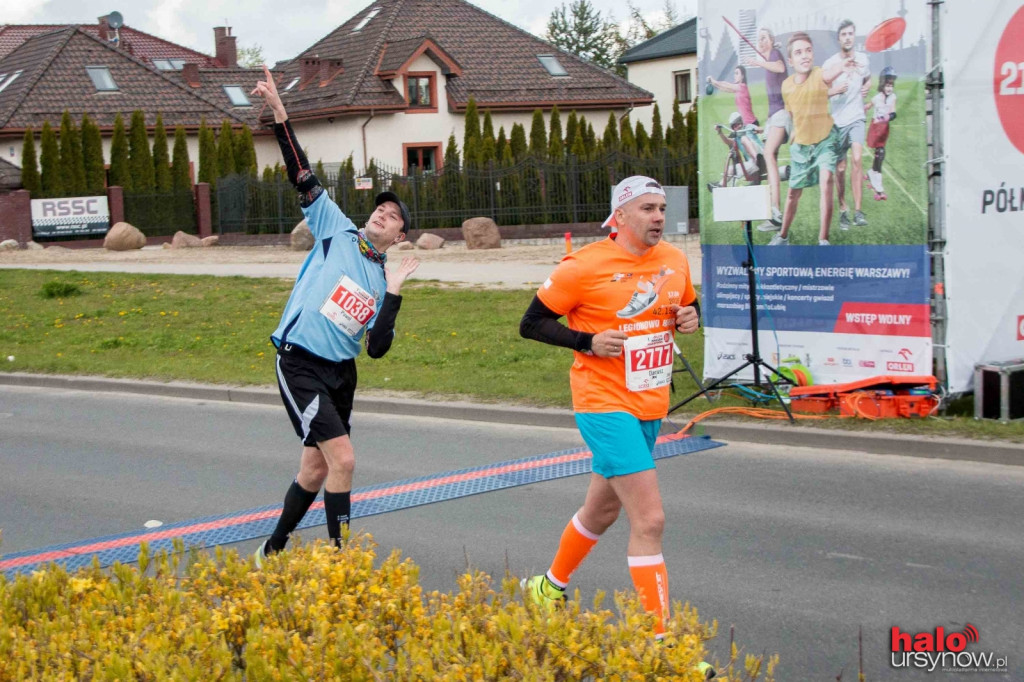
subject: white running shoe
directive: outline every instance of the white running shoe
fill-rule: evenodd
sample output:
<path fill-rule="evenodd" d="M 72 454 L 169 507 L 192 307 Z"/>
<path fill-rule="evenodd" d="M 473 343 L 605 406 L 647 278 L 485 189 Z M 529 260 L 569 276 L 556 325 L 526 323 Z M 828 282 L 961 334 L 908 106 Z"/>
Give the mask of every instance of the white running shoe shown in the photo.
<path fill-rule="evenodd" d="M 818 241 L 819 246 L 829 246 L 831 245 L 828 239 L 819 239 L 819 243 Z"/>
<path fill-rule="evenodd" d="M 781 228 L 781 224 L 777 224 L 770 220 L 766 220 L 756 226 L 756 230 L 764 232 L 770 232 L 779 231 Z"/>
<path fill-rule="evenodd" d="M 781 234 L 775 234 L 769 242 L 768 245 L 772 246 L 781 245 L 788 245 L 788 237 L 782 237 Z"/>
<path fill-rule="evenodd" d="M 616 313 L 619 318 L 631 318 L 647 310 L 654 305 L 658 297 L 658 291 L 652 287 L 652 290 L 648 292 L 642 292 L 638 291 L 634 292 L 627 305 Z"/>

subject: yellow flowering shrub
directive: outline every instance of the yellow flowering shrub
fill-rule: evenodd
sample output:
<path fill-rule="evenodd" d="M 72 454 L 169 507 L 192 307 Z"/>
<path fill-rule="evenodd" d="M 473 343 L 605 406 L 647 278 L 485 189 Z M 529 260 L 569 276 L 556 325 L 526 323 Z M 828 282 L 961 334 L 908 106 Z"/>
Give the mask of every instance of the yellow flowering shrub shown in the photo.
<path fill-rule="evenodd" d="M 702 624 L 694 608 L 677 604 L 663 644 L 651 639 L 652 617 L 642 611 L 633 595 L 615 594 L 613 611 L 601 607 L 602 595 L 586 610 L 575 599 L 553 613 L 524 602 L 517 581 L 510 576 L 498 583 L 479 571 L 460 576 L 456 593 L 424 592 L 418 582 L 418 566 L 396 553 L 378 562 L 372 537 L 357 534 L 341 552 L 323 543 L 297 546 L 267 559 L 262 570 L 235 552 L 187 553 L 179 543 L 173 552 L 151 556 L 144 545 L 137 566 L 89 567 L 72 574 L 57 565 L 11 579 L 0 576 L 0 680 L 505 680 L 702 680 L 694 666 L 707 656 L 703 643 L 715 635 L 716 625 Z M 718 669 L 721 680 L 771 680 L 776 658 L 744 657 L 734 649 L 733 660 Z"/>

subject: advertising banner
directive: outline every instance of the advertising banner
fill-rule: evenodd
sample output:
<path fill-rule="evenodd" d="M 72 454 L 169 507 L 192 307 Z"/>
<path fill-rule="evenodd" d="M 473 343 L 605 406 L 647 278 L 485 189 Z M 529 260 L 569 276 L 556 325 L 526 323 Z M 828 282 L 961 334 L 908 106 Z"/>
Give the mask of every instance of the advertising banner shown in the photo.
<path fill-rule="evenodd" d="M 1024 1 L 994 0 L 983 3 L 944 3 L 942 19 L 946 117 L 944 129 L 947 244 L 945 254 L 948 321 L 947 334 L 948 385 L 953 393 L 972 389 L 974 364 L 1024 358 L 1024 149 Z"/>
<path fill-rule="evenodd" d="M 34 237 L 59 237 L 83 235 L 105 235 L 109 228 L 110 215 L 106 196 L 41 199 L 31 199 L 31 214 Z"/>
<path fill-rule="evenodd" d="M 705 328 L 705 378 L 718 378 L 738 366 L 751 348 L 746 232 L 743 222 L 715 222 L 712 211 L 716 188 L 768 185 L 771 216 L 751 225 L 761 356 L 772 365 L 798 362 L 810 369 L 814 383 L 835 383 L 888 374 L 931 374 L 930 269 L 927 251 L 927 158 L 924 75 L 927 69 L 930 11 L 924 0 L 864 0 L 854 3 L 825 0 L 710 0 L 700 3 L 698 61 L 702 95 L 698 103 L 700 192 Z M 752 368 L 739 378 L 752 378 Z"/>

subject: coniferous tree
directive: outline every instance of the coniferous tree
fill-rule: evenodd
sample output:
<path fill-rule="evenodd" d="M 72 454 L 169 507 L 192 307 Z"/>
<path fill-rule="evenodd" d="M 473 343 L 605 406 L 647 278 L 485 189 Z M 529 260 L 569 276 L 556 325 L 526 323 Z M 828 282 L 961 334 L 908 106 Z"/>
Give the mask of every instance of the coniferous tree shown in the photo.
<path fill-rule="evenodd" d="M 481 139 L 485 140 L 489 138 L 496 144 L 496 140 L 493 125 L 492 117 L 489 110 L 485 112 L 482 128 Z"/>
<path fill-rule="evenodd" d="M 564 158 L 565 152 L 559 108 L 556 104 L 552 109 L 550 119 L 550 132 L 548 140 L 548 156 L 551 161 L 556 162 L 561 162 Z"/>
<path fill-rule="evenodd" d="M 69 113 L 66 109 L 62 115 L 60 139 L 60 160 L 62 179 L 65 195 L 70 196 L 82 196 L 85 192 L 85 172 L 82 151 L 80 134 Z"/>
<path fill-rule="evenodd" d="M 650 143 L 650 139 L 642 122 L 638 121 L 636 125 L 635 138 L 637 153 L 641 156 L 650 156 L 651 148 Z"/>
<path fill-rule="evenodd" d="M 603 135 L 603 143 L 605 151 L 617 150 L 619 147 L 619 125 L 614 112 L 610 112 L 607 125 Z"/>
<path fill-rule="evenodd" d="M 539 159 L 543 159 L 547 153 L 547 133 L 543 113 L 539 108 L 534 110 L 531 125 L 529 148 L 529 153 Z"/>
<path fill-rule="evenodd" d="M 565 148 L 569 153 L 573 153 L 572 149 L 579 131 L 578 119 L 576 111 L 572 110 L 567 120 L 565 132 Z"/>
<path fill-rule="evenodd" d="M 253 138 L 251 130 L 247 124 L 243 124 L 240 132 L 236 137 L 236 145 L 235 172 L 252 177 L 256 177 L 258 170 Z"/>
<path fill-rule="evenodd" d="M 153 150 L 154 186 L 158 192 L 166 192 L 172 188 L 171 170 L 166 131 L 162 119 L 162 114 L 158 113 L 157 115 L 154 133 Z"/>
<path fill-rule="evenodd" d="M 33 132 L 31 128 L 27 128 L 24 135 L 23 141 L 21 167 L 22 173 L 22 185 L 25 190 L 29 191 L 33 198 L 39 198 L 41 195 L 41 182 Z"/>
<path fill-rule="evenodd" d="M 464 117 L 464 140 L 462 148 L 463 152 L 463 159 L 467 164 L 474 159 L 470 159 L 468 152 L 471 146 L 471 141 L 476 141 L 478 146 L 481 139 L 481 135 L 480 120 L 476 103 L 475 98 L 471 96 L 468 101 L 466 111 Z"/>
<path fill-rule="evenodd" d="M 263 170 L 261 178 L 262 182 L 270 182 L 274 181 L 274 172 L 272 166 L 266 165 Z"/>
<path fill-rule="evenodd" d="M 219 177 L 225 177 L 235 172 L 235 149 L 234 134 L 229 121 L 224 118 L 217 141 L 217 157 L 218 161 L 217 165 Z"/>
<path fill-rule="evenodd" d="M 629 119 L 628 115 L 621 120 L 620 129 L 620 147 L 622 151 L 628 155 L 635 156 L 637 153 L 637 147 L 635 137 Z"/>
<path fill-rule="evenodd" d="M 119 186 L 129 191 L 133 186 L 129 162 L 129 146 L 122 115 L 118 113 L 115 118 L 111 144 L 111 152 L 109 174 L 109 185 L 114 186 Z"/>
<path fill-rule="evenodd" d="M 587 128 L 587 133 L 586 142 L 588 149 L 596 151 L 597 144 L 597 140 L 596 136 L 595 131 L 592 125 L 588 123 Z"/>
<path fill-rule="evenodd" d="M 42 196 L 47 197 L 59 197 L 64 195 L 64 189 L 57 136 L 47 120 L 43 126 L 41 136 L 41 152 L 40 159 Z"/>
<path fill-rule="evenodd" d="M 218 157 L 215 137 L 212 128 L 208 126 L 204 117 L 200 122 L 199 137 L 199 164 L 198 181 L 202 183 L 208 183 L 213 187 L 216 183 L 218 172 Z"/>
<path fill-rule="evenodd" d="M 525 127 L 519 123 L 514 123 L 510 135 L 510 149 L 515 162 L 521 161 L 526 155 L 528 151 L 528 146 L 526 138 Z"/>
<path fill-rule="evenodd" d="M 665 141 L 664 134 L 659 107 L 657 103 L 654 104 L 652 119 L 652 127 L 650 135 L 650 146 L 652 153 L 656 156 L 661 153 L 665 145 Z"/>
<path fill-rule="evenodd" d="M 187 143 L 187 135 L 184 127 L 179 125 L 175 129 L 171 171 L 172 179 L 172 188 L 176 191 L 182 191 L 191 189 L 190 162 Z"/>
<path fill-rule="evenodd" d="M 671 126 L 673 131 L 672 144 L 674 151 L 681 152 L 686 143 L 685 121 L 681 112 L 678 100 L 674 100 L 673 104 L 672 121 Z"/>
<path fill-rule="evenodd" d="M 460 169 L 461 169 L 460 157 L 454 133 L 448 139 L 444 157 L 444 165 L 442 169 L 439 185 L 440 196 L 439 205 L 442 210 L 455 210 L 462 207 L 462 186 Z"/>
<path fill-rule="evenodd" d="M 615 69 L 621 41 L 618 34 L 618 28 L 611 19 L 604 19 L 588 0 L 571 0 L 567 7 L 564 3 L 551 13 L 547 26 L 546 41 L 606 69 Z"/>
<path fill-rule="evenodd" d="M 95 123 L 85 113 L 82 120 L 81 129 L 83 162 L 85 173 L 86 192 L 92 196 L 105 194 L 106 172 L 103 154 L 102 139 L 99 126 Z"/>
<path fill-rule="evenodd" d="M 132 190 L 138 192 L 151 192 L 155 187 L 155 177 L 153 161 L 146 129 L 145 116 L 141 110 L 134 110 L 129 130 L 129 166 L 132 178 Z"/>
<path fill-rule="evenodd" d="M 503 162 L 505 149 L 508 145 L 508 142 L 505 131 L 503 126 L 500 126 L 495 147 L 495 155 L 499 162 Z"/>

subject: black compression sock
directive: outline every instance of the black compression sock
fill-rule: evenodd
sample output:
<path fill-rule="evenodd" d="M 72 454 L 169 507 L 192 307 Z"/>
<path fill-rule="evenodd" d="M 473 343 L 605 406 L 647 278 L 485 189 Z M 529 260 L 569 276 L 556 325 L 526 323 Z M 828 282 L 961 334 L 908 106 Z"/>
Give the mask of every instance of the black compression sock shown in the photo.
<path fill-rule="evenodd" d="M 297 481 L 293 481 L 286 494 L 283 508 L 276 527 L 267 544 L 267 549 L 271 551 L 279 551 L 284 548 L 292 531 L 297 527 L 317 496 L 317 491 L 308 491 L 301 487 Z"/>
<path fill-rule="evenodd" d="M 329 537 L 335 544 L 340 544 L 343 527 L 348 528 L 351 507 L 351 492 L 330 492 L 325 489 L 324 496 L 324 505 Z"/>

